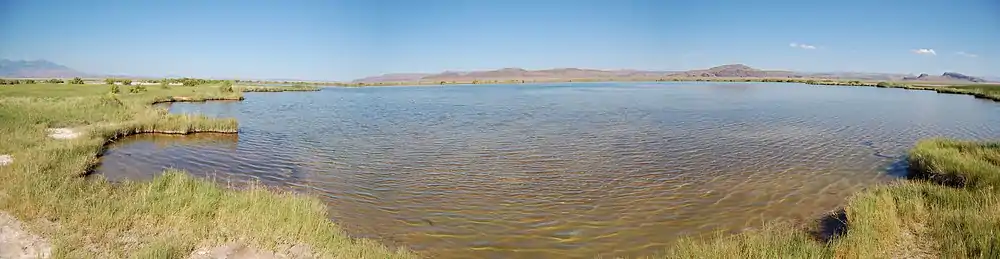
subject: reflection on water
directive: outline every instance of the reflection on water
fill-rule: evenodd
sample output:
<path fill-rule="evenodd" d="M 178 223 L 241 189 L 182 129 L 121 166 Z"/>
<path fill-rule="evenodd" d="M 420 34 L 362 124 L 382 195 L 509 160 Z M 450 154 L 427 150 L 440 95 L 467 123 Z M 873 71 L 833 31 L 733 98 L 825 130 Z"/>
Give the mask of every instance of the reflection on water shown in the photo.
<path fill-rule="evenodd" d="M 1000 138 L 1000 105 L 963 96 L 890 89 L 806 86 L 799 84 L 596 83 L 572 84 L 388 88 L 333 88 L 318 92 L 249 94 L 243 103 L 172 104 L 172 113 L 197 112 L 240 119 L 240 137 L 195 135 L 183 137 L 155 135 L 133 136 L 111 146 L 98 171 L 110 179 L 147 178 L 167 167 L 183 168 L 194 174 L 236 182 L 254 180 L 318 194 L 328 201 L 333 219 L 357 236 L 376 238 L 443 258 L 514 258 L 620 256 L 639 256 L 657 253 L 681 236 L 706 234 L 716 229 L 740 231 L 774 219 L 811 220 L 842 205 L 845 197 L 866 186 L 890 179 L 904 169 L 901 157 L 914 142 L 923 137 Z"/>

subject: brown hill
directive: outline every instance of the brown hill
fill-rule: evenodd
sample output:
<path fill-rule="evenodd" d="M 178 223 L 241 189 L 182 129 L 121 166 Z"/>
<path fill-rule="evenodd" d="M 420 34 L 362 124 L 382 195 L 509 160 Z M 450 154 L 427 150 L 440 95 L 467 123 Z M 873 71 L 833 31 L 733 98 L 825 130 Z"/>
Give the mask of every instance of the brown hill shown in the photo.
<path fill-rule="evenodd" d="M 714 67 L 708 69 L 687 71 L 674 76 L 697 77 L 768 77 L 769 72 L 767 71 L 757 69 L 741 64 L 731 64 L 729 65 L 725 65 Z"/>

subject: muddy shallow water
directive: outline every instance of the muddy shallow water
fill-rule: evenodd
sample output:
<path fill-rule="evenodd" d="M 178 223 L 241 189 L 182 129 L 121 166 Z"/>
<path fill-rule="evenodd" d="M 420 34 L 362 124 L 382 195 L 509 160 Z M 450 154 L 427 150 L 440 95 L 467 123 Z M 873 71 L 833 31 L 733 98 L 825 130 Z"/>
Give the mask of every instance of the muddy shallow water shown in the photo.
<path fill-rule="evenodd" d="M 174 113 L 196 113 L 239 118 L 240 135 L 201 134 L 186 136 L 138 135 L 112 144 L 97 171 L 110 179 L 148 179 L 169 166 L 223 182 L 238 183 L 254 180 L 318 195 L 328 202 L 332 219 L 355 235 L 406 246 L 437 258 L 506 258 L 640 256 L 660 252 L 679 237 L 708 234 L 717 229 L 736 231 L 777 219 L 796 220 L 813 219 L 842 205 L 846 196 L 867 186 L 890 180 L 903 172 L 903 156 L 917 139 L 935 136 L 975 139 L 1000 139 L 1000 104 L 965 96 L 896 89 L 748 83 L 590 83 L 568 84 L 371 88 L 329 88 L 319 92 L 251 93 L 244 102 L 175 103 L 168 106 Z"/>

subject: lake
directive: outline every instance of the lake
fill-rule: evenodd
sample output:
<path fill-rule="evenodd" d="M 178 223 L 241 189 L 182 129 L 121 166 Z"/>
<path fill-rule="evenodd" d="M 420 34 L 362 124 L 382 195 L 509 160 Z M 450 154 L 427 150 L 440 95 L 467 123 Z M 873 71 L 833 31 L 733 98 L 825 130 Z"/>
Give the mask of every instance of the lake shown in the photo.
<path fill-rule="evenodd" d="M 810 221 L 842 206 L 849 195 L 872 184 L 885 183 L 905 174 L 905 153 L 918 139 L 937 136 L 965 139 L 1000 139 L 1000 106 L 995 102 L 925 91 L 863 87 L 838 87 L 775 83 L 586 83 L 357 88 L 325 88 L 317 92 L 248 93 L 244 102 L 176 103 L 167 105 L 173 113 L 198 113 L 239 119 L 240 135 L 197 134 L 187 136 L 137 135 L 112 143 L 96 171 L 111 180 L 149 179 L 166 168 L 179 168 L 224 184 L 237 185 L 252 181 L 317 195 L 329 204 L 331 218 L 354 236 L 374 238 L 390 245 L 402 245 L 436 258 L 518 258 L 620 256 L 646 256 L 661 252 L 682 236 L 709 237 L 717 230 L 731 232 L 760 227 L 763 223 L 777 220 Z"/>

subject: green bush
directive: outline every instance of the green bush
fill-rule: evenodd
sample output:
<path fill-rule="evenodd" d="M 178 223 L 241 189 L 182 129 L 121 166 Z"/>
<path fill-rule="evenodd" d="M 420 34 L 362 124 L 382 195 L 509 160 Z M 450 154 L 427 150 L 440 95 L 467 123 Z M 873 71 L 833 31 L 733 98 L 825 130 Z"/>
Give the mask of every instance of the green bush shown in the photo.
<path fill-rule="evenodd" d="M 84 84 L 84 81 L 80 77 L 76 77 L 69 81 L 69 84 Z"/>
<path fill-rule="evenodd" d="M 120 87 L 117 85 L 112 83 L 111 85 L 110 83 L 110 91 L 108 91 L 112 94 L 116 94 L 120 93 Z"/>
<path fill-rule="evenodd" d="M 134 86 L 129 86 L 129 92 L 132 93 L 139 93 L 147 91 L 146 87 L 143 85 L 132 85 Z"/>

